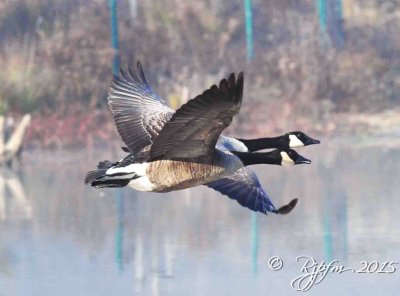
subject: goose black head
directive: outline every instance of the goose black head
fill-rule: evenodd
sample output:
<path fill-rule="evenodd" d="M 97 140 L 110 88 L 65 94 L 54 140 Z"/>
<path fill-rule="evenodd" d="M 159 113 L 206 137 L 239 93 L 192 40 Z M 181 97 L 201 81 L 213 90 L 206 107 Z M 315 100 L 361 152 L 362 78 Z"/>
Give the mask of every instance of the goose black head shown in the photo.
<path fill-rule="evenodd" d="M 286 133 L 284 137 L 288 144 L 288 148 L 292 148 L 306 146 L 316 144 L 320 144 L 320 141 L 312 138 L 300 131 L 296 131 L 292 132 Z"/>
<path fill-rule="evenodd" d="M 291 166 L 301 164 L 311 164 L 311 160 L 308 159 L 302 156 L 292 149 L 282 150 L 277 149 L 276 151 L 278 151 L 280 155 L 280 165 L 285 166 Z"/>

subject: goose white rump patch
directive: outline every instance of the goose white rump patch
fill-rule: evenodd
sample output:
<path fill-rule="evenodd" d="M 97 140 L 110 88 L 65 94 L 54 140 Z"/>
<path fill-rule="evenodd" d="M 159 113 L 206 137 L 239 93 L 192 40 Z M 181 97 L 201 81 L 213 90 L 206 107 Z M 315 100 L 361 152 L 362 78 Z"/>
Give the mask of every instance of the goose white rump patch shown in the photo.
<path fill-rule="evenodd" d="M 136 190 L 141 191 L 153 191 L 157 186 L 151 182 L 147 176 L 144 176 L 139 178 L 131 180 L 128 185 L 130 187 Z"/>
<path fill-rule="evenodd" d="M 134 163 L 136 164 L 131 164 L 124 167 L 113 167 L 109 169 L 106 171 L 106 175 L 121 174 L 134 174 L 138 176 L 145 176 L 148 164 L 149 163 Z"/>
<path fill-rule="evenodd" d="M 157 186 L 151 182 L 146 174 L 147 170 L 148 163 L 134 163 L 136 164 L 131 164 L 124 167 L 114 167 L 107 170 L 106 174 L 107 178 L 124 179 L 130 179 L 136 177 L 130 181 L 128 185 L 132 188 L 139 191 L 153 191 Z M 124 175 L 111 176 L 115 174 L 122 174 Z"/>

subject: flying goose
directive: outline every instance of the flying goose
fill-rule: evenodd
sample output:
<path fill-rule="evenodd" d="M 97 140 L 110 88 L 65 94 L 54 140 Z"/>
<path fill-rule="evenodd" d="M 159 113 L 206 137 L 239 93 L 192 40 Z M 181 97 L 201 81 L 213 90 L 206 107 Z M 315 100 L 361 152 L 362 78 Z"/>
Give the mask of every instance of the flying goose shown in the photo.
<path fill-rule="evenodd" d="M 295 206 L 295 200 L 278 210 L 274 207 L 266 194 L 250 197 L 245 200 L 238 192 L 230 192 L 224 185 L 224 177 L 237 183 L 245 182 L 250 191 L 262 189 L 255 174 L 244 166 L 261 163 L 291 165 L 311 162 L 292 150 L 278 150 L 266 153 L 252 153 L 247 151 L 269 148 L 271 141 L 255 141 L 246 143 L 236 139 L 220 136 L 221 132 L 230 124 L 234 115 L 238 113 L 242 101 L 243 83 L 243 73 L 239 74 L 236 80 L 233 73 L 226 79 L 221 80 L 219 87 L 215 85 L 187 103 L 175 112 L 166 105 L 165 101 L 152 90 L 146 80 L 140 62 L 136 73 L 130 69 L 128 73 L 121 71 L 120 77 L 115 77 L 109 91 L 108 100 L 118 131 L 130 152 L 128 156 L 114 164 L 106 161 L 99 164 L 98 170 L 88 172 L 85 181 L 95 187 L 120 187 L 128 185 L 138 190 L 164 192 L 192 187 L 197 185 L 204 184 L 236 200 L 254 211 L 282 213 L 288 212 Z M 243 148 L 230 150 L 227 143 L 243 145 Z M 317 139 L 310 142 L 306 137 L 301 146 L 317 143 Z M 303 141 L 297 135 L 294 135 L 299 141 Z M 271 142 L 278 143 L 276 139 Z"/>

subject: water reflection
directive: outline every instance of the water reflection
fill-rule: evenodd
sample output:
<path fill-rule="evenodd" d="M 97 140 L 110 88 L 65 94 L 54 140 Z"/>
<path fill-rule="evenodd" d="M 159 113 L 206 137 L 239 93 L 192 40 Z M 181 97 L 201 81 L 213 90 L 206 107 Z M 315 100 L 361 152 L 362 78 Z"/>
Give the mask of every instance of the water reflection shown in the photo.
<path fill-rule="evenodd" d="M 0 220 L 6 220 L 10 218 L 14 220 L 31 220 L 32 216 L 32 206 L 29 199 L 27 199 L 24 189 L 21 183 L 20 179 L 15 172 L 7 170 L 3 172 L 0 176 Z"/>
<path fill-rule="evenodd" d="M 298 206 L 291 215 L 266 217 L 253 214 L 232 201 L 205 187 L 165 194 L 141 193 L 129 189 L 115 190 L 97 190 L 83 186 L 82 182 L 86 169 L 93 166 L 95 159 L 109 158 L 108 152 L 97 152 L 91 155 L 81 152 L 71 152 L 26 156 L 18 172 L 2 170 L 0 177 L 0 294 L 6 291 L 6 295 L 171 295 L 186 295 L 189 290 L 194 295 L 286 295 L 297 294 L 290 287 L 291 280 L 300 273 L 300 265 L 295 262 L 296 255 L 309 255 L 320 261 L 336 259 L 347 266 L 358 268 L 362 260 L 399 261 L 399 205 L 397 175 L 400 159 L 399 149 L 365 148 L 345 148 L 338 150 L 327 147 L 325 152 L 313 147 L 303 153 L 313 155 L 313 165 L 289 168 L 273 167 L 257 167 L 260 178 L 278 206 L 295 197 L 301 198 Z M 372 295 L 384 290 L 395 292 L 397 275 L 358 275 L 351 274 L 332 277 L 311 290 L 309 294 L 347 295 L 349 291 Z M 266 268 L 266 260 L 273 255 L 281 256 L 285 263 L 283 270 L 274 272 Z"/>

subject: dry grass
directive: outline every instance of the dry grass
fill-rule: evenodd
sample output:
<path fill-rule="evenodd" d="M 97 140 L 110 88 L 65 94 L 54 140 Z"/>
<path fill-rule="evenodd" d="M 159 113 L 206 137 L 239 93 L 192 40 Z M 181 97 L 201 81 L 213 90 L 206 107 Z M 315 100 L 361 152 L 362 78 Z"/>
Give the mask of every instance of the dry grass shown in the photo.
<path fill-rule="evenodd" d="M 138 1 L 138 8 L 134 17 L 128 1 L 119 2 L 120 53 L 123 65 L 142 59 L 149 80 L 157 91 L 177 106 L 185 100 L 194 96 L 232 71 L 244 70 L 246 74 L 245 105 L 238 125 L 250 116 L 257 125 L 248 126 L 246 131 L 256 134 L 287 129 L 295 125 L 307 127 L 318 122 L 316 129 L 324 129 L 335 112 L 374 112 L 398 106 L 400 95 L 400 58 L 400 39 L 397 32 L 400 22 L 398 1 L 390 1 L 390 5 L 381 1 L 369 1 L 367 6 L 356 0 L 352 1 L 354 10 L 346 8 L 346 42 L 342 50 L 322 41 L 314 1 L 254 1 L 255 56 L 253 61 L 246 63 L 246 41 L 242 1 L 222 1 L 212 0 L 193 2 L 178 0 Z M 91 0 L 63 1 L 37 0 L 31 1 L 18 0 L 1 2 L 0 17 L 0 113 L 21 113 L 35 111 L 43 116 L 56 111 L 59 116 L 70 116 L 78 106 L 87 112 L 99 106 L 103 109 L 108 85 L 111 79 L 111 60 L 114 53 L 110 45 L 109 12 L 105 1 Z"/>

